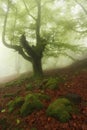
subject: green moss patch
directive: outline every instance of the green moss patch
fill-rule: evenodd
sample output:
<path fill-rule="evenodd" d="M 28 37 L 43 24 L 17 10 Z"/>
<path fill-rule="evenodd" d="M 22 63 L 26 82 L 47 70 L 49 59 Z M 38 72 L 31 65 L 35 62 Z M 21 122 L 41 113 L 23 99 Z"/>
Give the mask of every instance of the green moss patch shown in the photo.
<path fill-rule="evenodd" d="M 7 105 L 8 109 L 8 113 L 9 111 L 10 113 L 14 111 L 15 110 L 17 109 L 15 108 L 19 108 L 18 111 L 21 115 L 22 116 L 28 116 L 26 115 L 30 114 L 35 110 L 39 110 L 43 108 L 44 106 L 42 102 L 44 100 L 50 100 L 50 97 L 47 95 L 39 93 L 30 93 L 25 97 L 16 97 L 14 100 L 10 101 Z"/>
<path fill-rule="evenodd" d="M 33 94 L 29 94 L 25 97 L 25 101 L 21 108 L 20 112 L 22 116 L 26 116 L 30 114 L 35 110 L 39 110 L 43 108 L 44 107 L 43 103 L 39 100 L 37 96 Z"/>
<path fill-rule="evenodd" d="M 7 105 L 9 113 L 10 112 L 12 112 L 16 109 L 14 108 L 19 108 L 23 105 L 24 101 L 24 98 L 20 97 L 16 97 L 13 101 L 10 101 Z"/>
<path fill-rule="evenodd" d="M 64 98 L 58 98 L 60 99 L 56 99 L 53 103 L 50 104 L 47 110 L 47 115 L 50 116 L 54 117 L 55 118 L 62 122 L 66 122 L 70 120 L 71 116 L 70 117 L 70 113 L 73 111 L 72 104 L 68 99 Z"/>
<path fill-rule="evenodd" d="M 53 90 L 58 88 L 58 82 L 56 78 L 49 78 L 47 81 L 47 82 L 44 87 L 44 88 L 48 88 Z"/>

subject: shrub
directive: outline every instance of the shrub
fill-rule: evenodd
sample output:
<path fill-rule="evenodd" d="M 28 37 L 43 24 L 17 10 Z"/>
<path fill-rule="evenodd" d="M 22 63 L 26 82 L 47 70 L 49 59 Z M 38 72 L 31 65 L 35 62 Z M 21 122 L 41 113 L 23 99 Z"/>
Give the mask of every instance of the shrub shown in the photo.
<path fill-rule="evenodd" d="M 70 113 L 72 112 L 73 108 L 72 109 L 72 104 L 68 99 L 64 98 L 58 98 L 60 99 L 56 99 L 53 103 L 50 104 L 47 110 L 47 115 L 50 116 L 51 116 L 61 121 L 61 122 L 65 122 L 69 121 L 70 117 L 71 119 Z"/>

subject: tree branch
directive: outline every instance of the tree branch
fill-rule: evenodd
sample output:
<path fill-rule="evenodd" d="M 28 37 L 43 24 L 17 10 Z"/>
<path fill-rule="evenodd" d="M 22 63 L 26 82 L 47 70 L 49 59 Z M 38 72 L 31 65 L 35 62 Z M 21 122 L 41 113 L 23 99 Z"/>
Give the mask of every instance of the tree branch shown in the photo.
<path fill-rule="evenodd" d="M 24 0 L 23 1 L 23 2 L 25 6 L 27 12 L 30 17 L 32 17 L 32 20 L 33 18 L 36 22 L 36 18 L 32 15 L 29 13 L 29 10 Z"/>
<path fill-rule="evenodd" d="M 24 34 L 21 36 L 20 43 L 23 48 L 24 48 L 28 55 L 32 56 L 32 58 L 35 54 L 35 53 L 32 48 L 28 43 Z"/>
<path fill-rule="evenodd" d="M 60 55 L 63 55 L 67 57 L 73 61 L 74 61 L 78 60 L 68 54 L 64 52 L 60 52 Z"/>
<path fill-rule="evenodd" d="M 6 25 L 9 11 L 9 0 L 8 0 L 8 4 L 6 14 L 5 16 L 3 28 L 2 37 L 3 44 L 7 47 L 15 50 L 19 52 L 18 53 L 22 55 L 26 60 L 31 61 L 31 57 L 27 56 L 24 52 L 21 46 L 8 44 L 5 39 Z"/>
<path fill-rule="evenodd" d="M 18 47 L 19 46 L 15 46 L 15 50 L 19 52 L 18 53 L 22 55 L 23 58 L 31 62 L 32 62 L 32 58 L 26 55 L 23 50 L 20 46 Z"/>
<path fill-rule="evenodd" d="M 14 37 L 16 25 L 17 15 L 17 8 L 15 6 L 16 15 L 15 16 L 13 28 L 13 35 L 11 40 L 11 44 L 13 40 L 14 43 Z"/>
<path fill-rule="evenodd" d="M 37 12 L 38 10 L 37 15 L 36 28 L 36 35 L 37 45 L 40 44 L 40 32 L 41 20 L 41 0 L 36 0 L 37 4 Z"/>
<path fill-rule="evenodd" d="M 76 3 L 80 5 L 80 6 L 84 11 L 87 16 L 87 11 L 83 5 L 79 2 L 77 1 L 79 0 L 75 0 Z"/>

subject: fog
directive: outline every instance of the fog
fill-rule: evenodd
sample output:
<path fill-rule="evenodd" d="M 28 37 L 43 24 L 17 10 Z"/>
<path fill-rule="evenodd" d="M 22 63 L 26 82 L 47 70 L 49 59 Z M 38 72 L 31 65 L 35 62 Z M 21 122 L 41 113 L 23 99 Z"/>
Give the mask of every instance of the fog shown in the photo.
<path fill-rule="evenodd" d="M 0 83 L 4 82 L 10 80 L 8 79 L 12 80 L 19 76 L 23 73 L 28 72 L 32 72 L 32 64 L 23 58 L 22 57 L 22 56 L 18 54 L 15 50 L 11 49 L 8 48 L 4 46 L 2 42 L 0 42 Z M 64 56 L 60 56 L 55 58 L 55 57 L 52 56 L 48 58 L 43 58 L 42 63 L 43 70 L 45 70 L 55 68 L 62 68 L 67 66 L 73 63 L 74 62 L 73 60 L 69 58 Z M 87 54 L 83 53 L 85 54 L 81 53 L 83 54 L 77 54 L 77 55 L 73 53 L 73 57 L 77 59 L 77 60 L 80 59 L 84 59 L 82 58 L 87 57 Z M 87 43 L 86 42 L 87 39 L 84 40 L 80 42 L 83 43 Z M 87 45 L 85 44 L 85 48 Z"/>
<path fill-rule="evenodd" d="M 0 38 L 0 82 L 5 82 L 6 77 L 7 78 L 10 78 L 11 80 L 23 73 L 28 72 L 32 72 L 32 64 L 29 62 L 23 59 L 22 56 L 18 54 L 15 50 L 11 49 L 5 47 L 2 42 L 1 37 Z M 42 64 L 43 70 L 55 68 L 60 68 L 65 67 L 73 63 L 73 61 L 67 57 L 63 56 L 59 56 L 55 58 L 52 56 L 49 58 L 43 58 L 42 60 Z M 71 12 L 73 17 L 77 18 L 79 17 L 76 17 L 81 9 L 80 6 L 75 6 L 75 9 L 73 6 Z M 85 54 L 77 54 L 77 55 L 73 53 L 72 55 L 71 53 L 71 56 L 78 60 L 79 59 L 83 59 L 81 58 L 87 57 L 87 54 L 83 53 Z M 87 47 L 86 40 L 87 42 L 86 36 L 84 39 L 80 39 L 79 43 L 85 44 L 85 47 Z M 58 6 L 62 7 L 62 5 L 65 3 L 62 1 L 61 0 L 59 5 L 59 2 L 58 5 L 57 4 L 57 3 L 55 4 L 53 9 L 56 9 L 57 8 L 56 5 Z M 73 42 L 72 40 L 74 38 L 72 37 L 77 38 L 74 36 L 72 35 L 76 35 L 71 33 L 66 35 L 71 38 L 69 39 Z M 64 11 L 63 9 L 59 16 L 63 16 L 64 15 Z M 4 9 L 4 12 L 6 8 L 1 7 Z M 1 20 L 2 24 L 4 23 Z M 0 25 L 1 27 L 2 29 L 2 25 Z M 1 33 L 0 35 L 2 35 Z M 73 40 L 75 41 L 75 39 Z"/>
<path fill-rule="evenodd" d="M 30 64 L 21 57 L 18 53 L 11 49 L 7 48 L 1 43 L 0 44 L 0 82 L 3 82 L 5 77 L 6 78 L 9 76 L 13 76 L 20 75 L 20 74 L 25 72 L 29 70 L 30 72 L 32 69 L 32 68 L 31 64 Z"/>
<path fill-rule="evenodd" d="M 31 63 L 23 59 L 18 53 L 11 49 L 7 48 L 1 43 L 0 44 L 0 82 L 3 82 L 4 80 L 4 78 L 11 76 L 17 76 L 21 74 L 22 73 L 30 71 L 30 72 L 32 71 L 32 67 Z M 58 67 L 63 67 L 70 64 L 71 62 L 72 64 L 72 60 L 68 59 L 69 58 L 62 57 L 56 58 L 52 57 L 47 59 L 45 57 L 43 60 L 43 69 L 45 69 L 54 68 L 55 65 L 55 68 Z"/>

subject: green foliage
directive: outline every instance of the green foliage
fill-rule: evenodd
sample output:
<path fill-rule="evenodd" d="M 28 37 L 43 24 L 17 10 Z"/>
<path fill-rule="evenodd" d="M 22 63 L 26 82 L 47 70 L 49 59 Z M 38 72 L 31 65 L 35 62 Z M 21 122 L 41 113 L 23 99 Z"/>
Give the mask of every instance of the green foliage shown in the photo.
<path fill-rule="evenodd" d="M 35 110 L 39 110 L 43 108 L 43 103 L 42 105 L 41 101 L 37 98 L 38 97 L 33 94 L 29 94 L 25 97 L 25 101 L 21 108 L 20 112 L 22 116 L 26 116 L 30 114 Z"/>
<path fill-rule="evenodd" d="M 19 1 L 13 2 L 13 3 L 8 6 L 10 6 L 10 10 L 8 13 L 8 20 L 7 20 L 5 33 L 7 38 L 11 44 L 12 45 L 20 45 L 20 36 L 25 32 L 26 37 L 29 42 L 30 45 L 34 45 L 37 44 L 36 39 L 35 32 L 37 27 L 39 29 L 40 27 L 40 32 L 41 32 L 40 36 L 42 39 L 46 39 L 46 44 L 49 44 L 45 50 L 46 52 L 47 50 L 46 54 L 48 54 L 52 56 L 53 54 L 57 56 L 60 54 L 68 55 L 68 53 L 64 51 L 68 49 L 68 50 L 75 51 L 80 47 L 73 45 L 73 43 L 77 43 L 76 38 L 79 38 L 78 32 L 84 28 L 85 31 L 86 24 L 86 20 L 85 19 L 83 23 L 80 17 L 79 21 L 80 20 L 78 23 L 78 19 L 75 15 L 77 14 L 73 14 L 73 11 L 71 11 L 71 7 L 73 9 L 72 1 L 69 8 L 67 2 L 62 2 L 62 3 L 65 8 L 62 11 L 61 5 L 56 1 L 58 5 L 58 6 L 55 7 L 55 1 L 51 1 L 47 2 L 47 0 L 42 0 L 41 3 L 42 11 L 40 12 L 42 17 L 41 18 L 41 25 L 40 23 L 38 27 L 37 21 L 39 21 L 35 19 L 39 19 L 37 17 L 37 5 L 35 1 L 31 1 L 29 0 L 24 2 Z M 6 10 L 2 9 L 3 11 L 0 10 L 2 13 L 1 14 L 5 15 L 5 11 Z M 43 49 L 43 48 L 42 44 L 40 47 L 42 48 L 38 49 L 37 50 L 37 51 Z M 80 13 L 76 13 L 79 14 L 79 18 L 81 13 L 80 11 Z M 10 26 L 10 22 L 11 24 L 13 26 Z M 77 31 L 73 31 L 76 30 L 77 28 Z M 83 24 L 84 22 L 85 24 L 85 25 Z M 76 17 L 77 19 L 74 18 Z M 7 4 L 6 2 L 5 4 Z M 67 14 L 67 18 L 66 16 Z M 3 20 L 2 21 L 3 23 Z M 82 26 L 83 25 L 85 26 Z"/>
<path fill-rule="evenodd" d="M 11 101 L 7 104 L 8 110 L 10 113 L 14 111 L 16 108 L 20 108 L 24 102 L 24 99 L 21 97 L 16 97 L 15 100 Z"/>
<path fill-rule="evenodd" d="M 50 116 L 51 116 L 61 121 L 61 122 L 65 122 L 69 121 L 70 117 L 71 119 L 70 113 L 71 113 L 73 109 L 72 104 L 68 99 L 64 98 L 58 98 L 60 99 L 56 99 L 53 103 L 50 104 L 47 110 L 47 115 Z"/>

